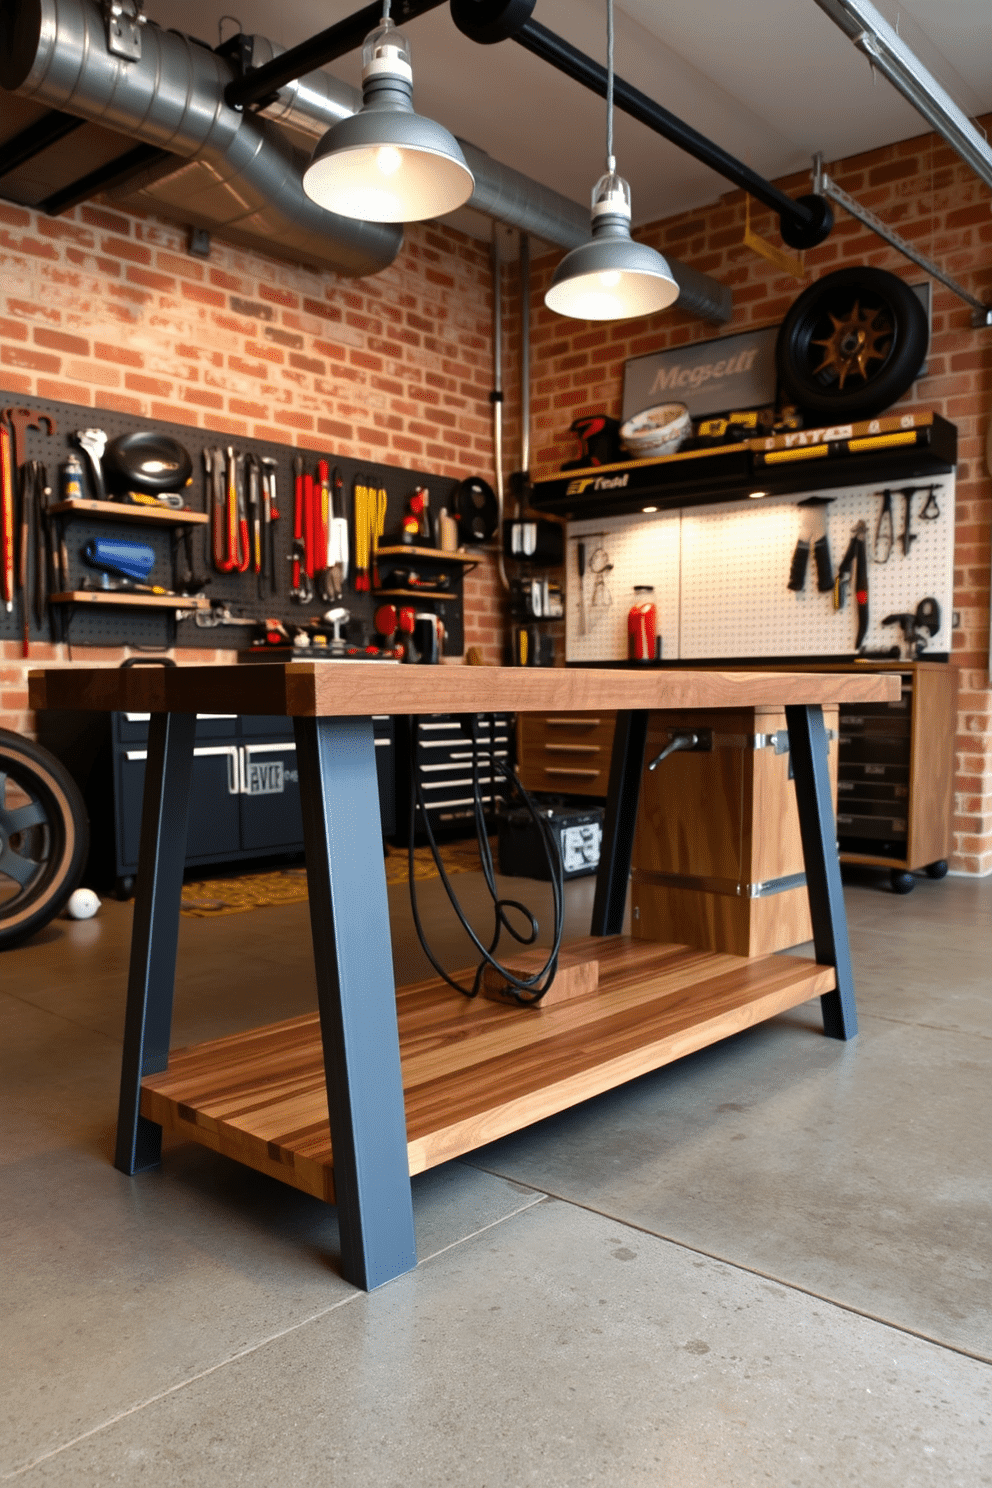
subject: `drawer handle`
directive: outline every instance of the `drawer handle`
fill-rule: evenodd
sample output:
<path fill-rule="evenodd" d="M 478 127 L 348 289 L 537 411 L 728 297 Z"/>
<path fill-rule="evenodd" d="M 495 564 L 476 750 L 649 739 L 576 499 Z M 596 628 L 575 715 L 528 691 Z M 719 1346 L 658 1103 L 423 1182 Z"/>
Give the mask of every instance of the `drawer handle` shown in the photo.
<path fill-rule="evenodd" d="M 545 774 L 550 775 L 554 775 L 595 779 L 601 774 L 600 770 L 591 770 L 572 768 L 545 766 Z"/>
<path fill-rule="evenodd" d="M 596 745 L 573 744 L 567 743 L 546 743 L 544 747 L 546 752 L 560 753 L 583 755 L 595 755 L 601 752 L 600 747 Z"/>
<path fill-rule="evenodd" d="M 548 727 L 580 728 L 585 729 L 596 727 L 600 725 L 602 719 L 596 718 L 570 717 L 546 717 L 545 722 Z"/>

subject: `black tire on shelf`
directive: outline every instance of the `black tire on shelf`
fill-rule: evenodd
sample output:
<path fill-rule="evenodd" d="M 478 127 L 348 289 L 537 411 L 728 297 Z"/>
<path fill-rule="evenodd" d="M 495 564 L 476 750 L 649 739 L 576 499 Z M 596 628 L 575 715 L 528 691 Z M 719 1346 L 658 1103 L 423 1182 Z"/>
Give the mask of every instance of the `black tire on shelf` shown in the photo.
<path fill-rule="evenodd" d="M 941 859 L 933 862 L 925 866 L 925 871 L 928 877 L 935 880 L 943 879 L 948 874 L 948 864 L 946 860 Z"/>
<path fill-rule="evenodd" d="M 67 770 L 55 756 L 37 744 L 17 734 L 0 729 L 0 950 L 14 945 L 45 926 L 62 909 L 79 883 L 87 858 L 89 843 L 89 825 L 83 797 Z"/>
<path fill-rule="evenodd" d="M 801 293 L 788 311 L 777 336 L 776 357 L 780 391 L 815 422 L 842 423 L 871 418 L 893 404 L 911 387 L 925 359 L 928 342 L 927 318 L 919 299 L 901 279 L 886 271 L 869 267 L 853 267 L 826 274 Z"/>
<path fill-rule="evenodd" d="M 916 880 L 913 873 L 905 870 L 892 869 L 890 873 L 890 881 L 893 892 L 903 895 L 910 893 L 915 888 Z"/>

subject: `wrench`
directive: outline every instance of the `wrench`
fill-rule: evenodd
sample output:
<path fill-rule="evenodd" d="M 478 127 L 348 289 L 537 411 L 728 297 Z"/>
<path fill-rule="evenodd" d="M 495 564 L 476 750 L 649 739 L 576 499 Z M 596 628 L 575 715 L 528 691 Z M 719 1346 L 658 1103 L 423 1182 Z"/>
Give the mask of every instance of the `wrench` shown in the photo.
<path fill-rule="evenodd" d="M 102 501 L 106 501 L 106 492 L 101 462 L 107 443 L 107 435 L 102 429 L 91 428 L 76 432 L 75 437 L 77 442 L 87 455 L 92 469 L 95 499 Z"/>
<path fill-rule="evenodd" d="M 13 434 L 15 466 L 19 469 L 25 461 L 25 432 L 28 427 L 41 431 L 41 422 L 47 424 L 47 433 L 50 438 L 57 430 L 57 424 L 51 416 L 21 407 L 21 408 L 4 408 L 2 416 L 9 421 Z"/>

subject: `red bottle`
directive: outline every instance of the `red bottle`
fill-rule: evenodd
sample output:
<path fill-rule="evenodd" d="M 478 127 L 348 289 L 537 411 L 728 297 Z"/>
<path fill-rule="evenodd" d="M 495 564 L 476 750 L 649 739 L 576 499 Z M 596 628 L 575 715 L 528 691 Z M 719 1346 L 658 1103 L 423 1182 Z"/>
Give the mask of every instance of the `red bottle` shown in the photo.
<path fill-rule="evenodd" d="M 631 608 L 628 615 L 628 656 L 631 661 L 654 661 L 656 654 L 657 613 L 653 600 L 637 600 Z M 645 592 L 646 586 L 635 586 L 635 592 Z"/>

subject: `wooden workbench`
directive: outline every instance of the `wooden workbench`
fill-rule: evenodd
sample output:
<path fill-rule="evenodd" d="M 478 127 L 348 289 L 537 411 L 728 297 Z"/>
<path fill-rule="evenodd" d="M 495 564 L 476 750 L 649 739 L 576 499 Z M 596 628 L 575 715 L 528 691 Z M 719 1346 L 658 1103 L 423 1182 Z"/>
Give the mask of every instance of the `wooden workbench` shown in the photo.
<path fill-rule="evenodd" d="M 116 1165 L 130 1175 L 159 1163 L 164 1126 L 339 1206 L 343 1274 L 359 1286 L 374 1288 L 416 1264 L 408 1177 L 819 995 L 827 1034 L 848 1039 L 857 1027 L 829 784 L 822 705 L 894 699 L 897 678 L 843 674 L 461 668 L 318 662 L 246 668 L 217 667 L 51 670 L 31 675 L 31 706 L 152 713 L 130 967 Z M 394 988 L 371 715 L 548 710 L 619 710 L 589 953 L 601 962 L 599 989 L 549 1007 L 524 1008 L 462 998 L 439 980 Z M 650 713 L 745 706 L 786 708 L 817 959 L 775 956 L 751 958 L 628 940 L 621 931 Z M 295 721 L 318 995 L 318 1013 L 170 1053 L 171 1014 L 196 712 L 290 715 Z"/>

